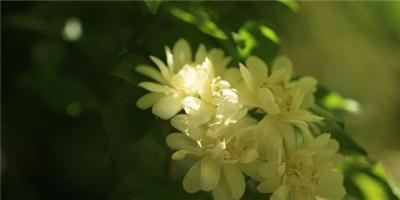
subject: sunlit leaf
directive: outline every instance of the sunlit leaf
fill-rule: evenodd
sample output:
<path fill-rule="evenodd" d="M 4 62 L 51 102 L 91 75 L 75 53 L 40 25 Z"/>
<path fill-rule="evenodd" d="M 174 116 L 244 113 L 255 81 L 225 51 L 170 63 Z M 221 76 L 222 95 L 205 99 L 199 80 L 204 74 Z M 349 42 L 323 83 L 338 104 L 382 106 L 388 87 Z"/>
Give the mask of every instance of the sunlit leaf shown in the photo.
<path fill-rule="evenodd" d="M 299 2 L 297 2 L 294 0 L 277 0 L 282 3 L 288 7 L 293 11 L 295 12 L 299 11 L 300 7 L 298 3 Z"/>
<path fill-rule="evenodd" d="M 221 29 L 208 17 L 207 13 L 204 13 L 196 15 L 179 8 L 173 6 L 170 10 L 171 14 L 180 19 L 186 22 L 197 26 L 198 29 L 204 33 L 216 38 L 224 40 L 227 40 L 228 38 L 227 36 L 222 29 Z"/>
<path fill-rule="evenodd" d="M 383 169 L 380 163 L 375 163 L 371 164 L 368 162 L 364 162 L 357 159 L 348 159 L 341 168 L 345 176 L 345 184 L 348 195 L 352 196 L 358 199 L 373 200 L 377 199 L 384 200 L 394 200 L 398 199 L 394 193 L 390 186 L 388 176 L 382 176 L 382 171 Z M 377 172 L 376 168 L 380 168 Z"/>
<path fill-rule="evenodd" d="M 273 60 L 277 53 L 279 46 L 280 39 L 279 38 L 275 31 L 264 23 L 253 21 L 248 21 L 239 29 L 237 33 L 232 33 L 232 37 L 235 42 L 237 46 L 237 51 L 241 58 L 245 58 L 251 55 L 255 55 L 266 59 L 267 60 Z"/>
<path fill-rule="evenodd" d="M 352 113 L 358 113 L 360 110 L 360 106 L 358 102 L 352 99 L 345 98 L 339 94 L 335 92 L 329 92 L 322 100 L 323 104 L 328 108 L 333 109 L 339 109 Z"/>

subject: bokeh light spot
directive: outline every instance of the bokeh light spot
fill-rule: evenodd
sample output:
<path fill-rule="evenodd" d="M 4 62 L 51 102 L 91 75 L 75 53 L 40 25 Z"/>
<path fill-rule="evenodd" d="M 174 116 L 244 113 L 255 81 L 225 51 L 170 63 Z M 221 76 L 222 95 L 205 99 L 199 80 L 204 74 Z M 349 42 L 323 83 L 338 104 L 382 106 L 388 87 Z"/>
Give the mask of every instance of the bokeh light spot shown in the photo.
<path fill-rule="evenodd" d="M 75 41 L 79 39 L 81 37 L 82 33 L 82 26 L 81 22 L 78 18 L 72 17 L 68 19 L 67 18 L 63 31 L 63 38 L 69 41 Z"/>

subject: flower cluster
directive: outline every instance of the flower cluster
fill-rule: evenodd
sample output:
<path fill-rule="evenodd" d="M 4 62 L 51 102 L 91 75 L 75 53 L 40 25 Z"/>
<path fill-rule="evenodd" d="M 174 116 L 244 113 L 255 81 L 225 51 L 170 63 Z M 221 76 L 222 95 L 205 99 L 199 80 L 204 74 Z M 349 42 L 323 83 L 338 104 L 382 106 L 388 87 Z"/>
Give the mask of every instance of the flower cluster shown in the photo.
<path fill-rule="evenodd" d="M 167 135 L 166 144 L 175 151 L 172 156 L 172 160 L 181 160 L 189 156 L 196 161 L 183 178 L 183 189 L 190 193 L 201 191 L 212 191 L 215 200 L 241 199 L 245 191 L 247 177 L 259 183 L 257 190 L 262 193 L 269 193 L 274 200 L 342 199 L 345 194 L 342 175 L 334 169 L 340 163 L 342 158 L 338 153 L 339 145 L 328 133 L 311 133 L 310 124 L 321 122 L 322 118 L 311 112 L 309 108 L 313 105 L 317 81 L 311 77 L 303 77 L 293 81 L 291 63 L 286 57 L 280 57 L 276 59 L 271 70 L 260 58 L 253 56 L 237 67 L 227 67 L 232 59 L 219 49 L 208 49 L 201 44 L 193 56 L 189 43 L 180 38 L 175 44 L 172 50 L 166 46 L 166 63 L 155 57 L 150 57 L 160 70 L 143 65 L 137 67 L 137 71 L 153 79 L 158 82 L 142 82 L 138 85 L 151 92 L 137 100 L 137 107 L 144 109 L 152 107 L 153 114 L 170 122 L 177 132 Z M 255 114 L 260 117 L 256 119 Z"/>

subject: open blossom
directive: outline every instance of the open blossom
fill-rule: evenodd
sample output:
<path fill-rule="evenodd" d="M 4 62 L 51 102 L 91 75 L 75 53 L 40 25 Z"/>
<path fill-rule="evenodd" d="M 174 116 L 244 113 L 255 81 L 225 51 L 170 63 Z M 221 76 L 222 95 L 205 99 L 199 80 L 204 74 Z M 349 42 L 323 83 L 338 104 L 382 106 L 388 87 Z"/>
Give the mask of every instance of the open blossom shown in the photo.
<path fill-rule="evenodd" d="M 163 119 L 170 119 L 171 125 L 178 131 L 167 136 L 166 143 L 174 152 L 171 159 L 179 161 L 189 156 L 195 160 L 183 179 L 183 187 L 186 192 L 211 191 L 215 200 L 239 200 L 245 192 L 245 176 L 249 177 L 259 183 L 257 188 L 260 193 L 271 193 L 271 200 L 342 199 L 345 194 L 342 175 L 334 169 L 341 162 L 341 156 L 337 153 L 340 145 L 326 133 L 313 135 L 309 129 L 309 124 L 321 121 L 323 119 L 309 110 L 314 104 L 314 97 L 317 81 L 311 77 L 303 77 L 292 81 L 292 68 L 288 59 L 281 57 L 277 59 L 270 72 L 266 63 L 256 56 L 250 56 L 244 64 L 239 64 L 239 68 L 226 68 L 231 59 L 220 49 L 207 50 L 204 45 L 200 45 L 193 58 L 188 42 L 182 39 L 176 42 L 172 51 L 166 46 L 166 64 L 156 57 L 151 57 L 158 67 L 159 71 L 151 67 L 142 65 L 136 70 L 158 82 L 142 82 L 138 85 L 151 92 L 137 100 L 137 106 L 143 109 L 152 107 L 152 112 Z M 251 117 L 248 112 L 252 108 L 265 115 L 259 120 Z"/>
<path fill-rule="evenodd" d="M 273 66 L 271 74 L 268 73 L 268 67 L 260 58 L 252 56 L 246 60 L 246 66 L 240 64 L 240 69 L 243 79 L 242 85 L 239 89 L 239 94 L 243 103 L 244 104 L 252 108 L 258 108 L 270 115 L 294 125 L 301 129 L 305 134 L 309 135 L 308 123 L 321 121 L 323 119 L 308 110 L 314 103 L 313 91 L 315 93 L 317 81 L 311 77 L 303 77 L 298 80 L 291 81 L 292 71 L 291 64 L 282 65 L 279 61 Z"/>
<path fill-rule="evenodd" d="M 237 123 L 226 126 L 223 130 L 219 130 L 224 134 L 218 137 L 209 137 L 204 133 L 201 138 L 194 139 L 190 136 L 183 133 L 176 133 L 170 134 L 167 138 L 167 144 L 173 149 L 178 150 L 173 154 L 172 158 L 179 161 L 189 155 L 193 156 L 197 161 L 187 173 L 183 181 L 183 186 L 186 191 L 190 193 L 196 192 L 200 190 L 207 191 L 212 191 L 214 198 L 223 200 L 228 199 L 240 199 L 245 190 L 245 179 L 240 168 L 240 164 L 250 163 L 258 158 L 258 153 L 255 147 L 255 137 L 252 135 L 253 131 L 250 131 L 256 123 L 254 119 L 243 118 Z"/>
<path fill-rule="evenodd" d="M 176 42 L 172 51 L 166 46 L 167 65 L 157 57 L 151 56 L 151 60 L 158 66 L 159 71 L 149 66 L 143 65 L 137 67 L 136 70 L 141 73 L 158 82 L 142 82 L 138 85 L 151 92 L 138 100 L 137 105 L 140 108 L 145 109 L 152 107 L 153 113 L 163 119 L 169 119 L 177 113 L 183 108 L 183 100 L 189 96 L 197 97 L 202 96 L 207 96 L 209 84 L 216 73 L 222 73 L 226 71 L 226 66 L 230 61 L 230 57 L 225 57 L 223 52 L 217 49 L 213 49 L 207 52 L 204 45 L 200 45 L 193 61 L 190 47 L 186 40 L 182 39 Z"/>
<path fill-rule="evenodd" d="M 257 167 L 260 183 L 258 190 L 265 193 L 272 193 L 271 200 L 295 200 L 324 199 L 334 200 L 343 198 L 345 194 L 345 190 L 342 184 L 343 178 L 339 172 L 335 171 L 335 167 L 340 163 L 342 157 L 337 153 L 339 146 L 335 140 L 331 139 L 329 134 L 324 133 L 316 137 L 304 144 L 303 141 L 297 139 L 292 129 L 281 123 L 282 127 L 275 127 L 274 133 L 285 131 L 280 139 L 279 134 L 268 144 L 272 144 L 275 140 L 275 146 L 271 145 L 261 150 L 263 156 Z M 267 119 L 259 127 L 258 133 L 272 131 Z"/>

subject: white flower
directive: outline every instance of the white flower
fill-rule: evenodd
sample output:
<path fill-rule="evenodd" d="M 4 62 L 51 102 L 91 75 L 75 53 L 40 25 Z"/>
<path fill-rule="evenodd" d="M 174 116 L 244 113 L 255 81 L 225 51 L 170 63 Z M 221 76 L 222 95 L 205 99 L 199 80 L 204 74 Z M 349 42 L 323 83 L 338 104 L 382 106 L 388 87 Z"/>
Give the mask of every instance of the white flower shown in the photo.
<path fill-rule="evenodd" d="M 152 107 L 153 113 L 163 119 L 169 119 L 177 113 L 183 108 L 183 101 L 187 96 L 202 97 L 205 101 L 210 95 L 210 85 L 215 73 L 222 73 L 226 71 L 226 66 L 230 61 L 230 57 L 224 57 L 223 51 L 217 49 L 213 49 L 208 52 L 203 45 L 200 45 L 193 61 L 192 54 L 189 44 L 184 39 L 180 39 L 174 44 L 173 52 L 166 46 L 167 65 L 159 59 L 152 56 L 150 57 L 160 70 L 158 71 L 149 66 L 141 65 L 136 68 L 137 71 L 157 81 L 159 83 L 149 82 L 142 82 L 138 85 L 151 92 L 138 100 L 136 105 L 140 108 L 145 109 Z"/>
<path fill-rule="evenodd" d="M 192 193 L 202 190 L 207 191 L 213 191 L 214 199 L 240 199 L 244 192 L 245 188 L 245 180 L 240 168 L 240 164 L 250 163 L 257 159 L 258 155 L 255 144 L 255 140 L 253 128 L 255 123 L 254 119 L 248 118 L 243 118 L 236 123 L 225 127 L 221 132 L 224 133 L 217 137 L 209 137 L 206 133 L 200 134 L 200 138 L 194 138 L 188 135 L 180 133 L 176 133 L 170 134 L 167 138 L 167 145 L 173 149 L 177 150 L 172 156 L 173 159 L 178 160 L 184 159 L 188 154 L 194 156 L 198 160 L 187 173 L 183 181 L 183 187 L 187 192 Z"/>
<path fill-rule="evenodd" d="M 278 58 L 274 65 L 271 75 L 268 75 L 268 69 L 266 64 L 260 59 L 256 57 L 249 57 L 246 61 L 246 68 L 243 64 L 239 67 L 244 80 L 242 85 L 239 89 L 239 94 L 243 104 L 260 109 L 266 112 L 267 114 L 272 115 L 279 119 L 292 124 L 300 128 L 304 134 L 309 135 L 308 123 L 321 121 L 322 118 L 308 111 L 307 108 L 311 107 L 314 103 L 313 91 L 315 93 L 317 81 L 311 77 L 304 77 L 295 81 L 290 81 L 292 70 L 291 65 L 286 62 L 284 58 Z"/>
<path fill-rule="evenodd" d="M 284 140 L 286 145 L 282 144 L 282 148 L 276 148 L 275 155 L 266 160 L 264 163 L 260 164 L 258 169 L 261 177 L 261 181 L 258 190 L 265 193 L 273 193 L 270 199 L 275 200 L 306 200 L 319 198 L 332 200 L 343 199 L 345 192 L 343 185 L 343 178 L 341 174 L 334 169 L 340 161 L 341 157 L 337 152 L 339 147 L 337 141 L 330 139 L 329 134 L 322 134 L 302 146 L 301 142 L 297 140 L 295 134 L 291 134 L 293 138 Z M 289 145 L 293 146 L 290 148 L 285 148 Z"/>
<path fill-rule="evenodd" d="M 266 64 L 262 60 L 257 57 L 251 55 L 246 61 L 246 67 L 240 63 L 240 70 L 243 80 L 244 80 L 239 90 L 239 94 L 242 102 L 246 105 L 253 107 L 259 108 L 263 110 L 269 114 L 280 114 L 280 109 L 276 102 L 274 95 L 270 89 L 266 87 L 262 87 L 268 78 L 269 80 L 268 72 L 268 68 Z M 273 75 L 270 76 L 273 77 Z"/>

